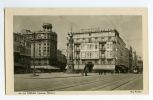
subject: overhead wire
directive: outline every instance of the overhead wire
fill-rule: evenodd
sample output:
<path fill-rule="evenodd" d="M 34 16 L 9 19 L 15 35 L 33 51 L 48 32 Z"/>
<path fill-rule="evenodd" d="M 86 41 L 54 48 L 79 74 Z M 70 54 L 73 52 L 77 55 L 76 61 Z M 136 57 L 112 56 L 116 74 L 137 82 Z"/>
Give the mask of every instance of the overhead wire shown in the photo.
<path fill-rule="evenodd" d="M 107 16 L 108 15 L 105 15 L 106 17 L 112 24 L 117 30 L 118 32 L 119 30 L 118 29 L 115 25 Z M 120 31 L 119 34 L 120 32 L 120 36 L 121 34 L 125 40 L 127 41 L 127 43 L 128 47 L 130 43 L 129 44 L 129 40 L 128 40 L 123 36 L 125 35 L 122 35 Z M 139 40 L 137 39 L 132 39 L 135 40 Z M 141 39 L 142 39 L 142 38 L 141 37 Z M 130 39 L 130 41 L 131 41 L 131 40 Z M 133 49 L 134 49 L 134 48 L 133 47 Z"/>
<path fill-rule="evenodd" d="M 59 16 L 62 18 L 74 25 L 82 29 L 81 27 L 70 21 L 62 16 Z"/>
<path fill-rule="evenodd" d="M 120 34 L 126 41 L 128 46 L 130 44 L 129 41 L 138 40 L 143 38 L 134 39 L 130 40 L 126 39 L 124 35 L 122 34 L 121 33 L 113 22 L 109 19 L 107 15 L 104 16 L 111 22 L 111 23 L 117 30 L 117 32 L 118 30 Z M 82 29 L 82 28 L 71 21 L 70 21 L 62 16 L 58 16 L 60 17 L 72 24 L 76 26 L 81 29 Z M 134 48 L 133 47 L 133 49 L 134 49 Z"/>

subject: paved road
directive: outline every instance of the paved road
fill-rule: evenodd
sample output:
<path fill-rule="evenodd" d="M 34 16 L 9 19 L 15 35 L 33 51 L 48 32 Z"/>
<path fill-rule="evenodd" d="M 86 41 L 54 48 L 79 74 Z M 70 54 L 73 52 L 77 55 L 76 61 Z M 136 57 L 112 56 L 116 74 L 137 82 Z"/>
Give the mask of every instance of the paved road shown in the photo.
<path fill-rule="evenodd" d="M 105 75 L 91 74 L 89 72 L 88 76 L 83 76 L 79 75 L 74 77 L 70 77 L 46 78 L 23 78 L 15 77 L 14 79 L 14 83 L 15 91 L 102 91 L 106 90 L 110 91 L 121 90 L 142 90 L 143 88 L 143 75 L 141 74 L 109 74 Z"/>

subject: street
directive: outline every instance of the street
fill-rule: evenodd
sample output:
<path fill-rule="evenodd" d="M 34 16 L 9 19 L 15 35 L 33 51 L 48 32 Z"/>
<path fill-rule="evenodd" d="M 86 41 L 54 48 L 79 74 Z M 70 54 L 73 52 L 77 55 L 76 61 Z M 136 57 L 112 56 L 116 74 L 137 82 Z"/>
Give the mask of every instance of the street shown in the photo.
<path fill-rule="evenodd" d="M 26 74 L 20 74 L 14 75 L 14 90 L 17 91 L 102 91 L 109 90 L 107 91 L 125 90 L 143 90 L 143 74 L 112 74 L 100 75 L 97 73 L 88 73 L 88 76 L 82 76 L 80 72 L 80 74 L 72 74 L 54 73 L 50 74 L 46 73 L 40 73 L 38 77 L 29 77 L 29 74 L 25 75 Z"/>

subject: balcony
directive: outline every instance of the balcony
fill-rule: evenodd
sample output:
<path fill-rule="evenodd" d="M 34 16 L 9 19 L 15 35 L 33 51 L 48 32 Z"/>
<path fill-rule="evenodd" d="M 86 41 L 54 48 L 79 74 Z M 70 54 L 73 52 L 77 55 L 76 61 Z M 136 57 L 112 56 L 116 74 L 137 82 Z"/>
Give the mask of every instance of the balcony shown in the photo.
<path fill-rule="evenodd" d="M 75 57 L 76 60 L 80 60 L 80 57 Z"/>
<path fill-rule="evenodd" d="M 99 50 L 104 51 L 107 49 L 105 48 L 99 48 Z"/>
<path fill-rule="evenodd" d="M 100 56 L 101 59 L 105 59 L 107 57 L 103 56 Z"/>
<path fill-rule="evenodd" d="M 76 42 L 76 43 L 73 44 L 75 45 L 80 45 L 81 43 L 80 42 Z"/>
<path fill-rule="evenodd" d="M 75 52 L 80 52 L 80 49 L 75 49 Z"/>
<path fill-rule="evenodd" d="M 107 43 L 105 42 L 107 41 L 101 41 L 98 43 L 103 44 Z"/>
<path fill-rule="evenodd" d="M 114 59 L 116 57 L 112 56 L 110 56 L 105 58 L 109 59 Z"/>
<path fill-rule="evenodd" d="M 117 43 L 116 42 L 115 38 L 114 40 L 112 40 L 113 43 Z"/>

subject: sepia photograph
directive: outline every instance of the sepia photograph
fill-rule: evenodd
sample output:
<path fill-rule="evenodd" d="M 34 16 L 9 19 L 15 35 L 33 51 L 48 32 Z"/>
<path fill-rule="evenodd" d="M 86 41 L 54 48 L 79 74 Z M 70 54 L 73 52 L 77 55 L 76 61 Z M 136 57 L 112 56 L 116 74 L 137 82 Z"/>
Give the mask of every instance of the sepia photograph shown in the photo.
<path fill-rule="evenodd" d="M 146 94 L 149 92 L 148 83 L 148 48 L 147 13 L 147 9 L 143 8 L 121 8 L 115 9 L 111 8 L 107 9 L 101 8 L 95 8 L 77 9 L 72 9 L 5 9 L 5 32 L 6 76 L 6 94 L 60 94 L 108 94 Z M 87 13 L 90 9 L 92 12 Z"/>

